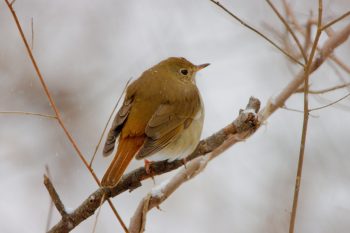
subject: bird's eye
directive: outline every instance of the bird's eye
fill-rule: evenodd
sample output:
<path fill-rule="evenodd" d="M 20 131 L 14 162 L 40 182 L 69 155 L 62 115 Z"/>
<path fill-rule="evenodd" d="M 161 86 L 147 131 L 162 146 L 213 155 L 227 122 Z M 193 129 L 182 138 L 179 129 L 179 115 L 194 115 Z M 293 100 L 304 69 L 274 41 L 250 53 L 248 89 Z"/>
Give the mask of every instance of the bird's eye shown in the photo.
<path fill-rule="evenodd" d="M 188 70 L 186 69 L 180 69 L 180 73 L 183 75 L 187 75 L 188 74 Z"/>

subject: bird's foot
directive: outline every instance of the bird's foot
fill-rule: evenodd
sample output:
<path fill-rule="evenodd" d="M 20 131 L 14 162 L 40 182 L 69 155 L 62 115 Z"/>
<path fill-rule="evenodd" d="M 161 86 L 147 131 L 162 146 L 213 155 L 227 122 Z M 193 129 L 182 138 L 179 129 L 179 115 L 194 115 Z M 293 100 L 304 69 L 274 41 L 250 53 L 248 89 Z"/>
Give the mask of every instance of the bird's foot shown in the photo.
<path fill-rule="evenodd" d="M 153 162 L 146 159 L 144 159 L 144 166 L 147 174 L 150 175 L 151 179 L 152 179 L 154 184 L 155 184 L 155 181 L 151 167 L 151 165 Z"/>
<path fill-rule="evenodd" d="M 185 168 L 186 169 L 187 169 L 187 165 L 186 167 L 187 162 L 188 162 L 186 157 L 182 159 L 181 158 L 181 162 Z"/>

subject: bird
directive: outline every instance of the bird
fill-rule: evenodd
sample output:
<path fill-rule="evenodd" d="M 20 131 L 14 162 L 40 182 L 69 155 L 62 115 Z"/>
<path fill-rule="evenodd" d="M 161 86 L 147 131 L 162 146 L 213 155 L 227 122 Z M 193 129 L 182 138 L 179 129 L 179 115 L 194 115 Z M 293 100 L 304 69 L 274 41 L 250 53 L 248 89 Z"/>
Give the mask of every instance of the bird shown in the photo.
<path fill-rule="evenodd" d="M 103 150 L 103 155 L 107 156 L 112 153 L 118 140 L 116 153 L 103 177 L 101 183 L 102 187 L 113 187 L 117 185 L 126 169 L 133 158 L 154 161 L 166 160 L 169 162 L 178 159 L 183 159 L 188 155 L 193 152 L 199 142 L 203 126 L 204 116 L 204 108 L 201 96 L 198 88 L 196 84 L 196 73 L 209 65 L 209 63 L 199 65 L 195 65 L 183 57 L 169 57 L 143 72 L 141 76 L 133 82 L 127 87 L 123 103 L 117 113 L 107 136 Z"/>

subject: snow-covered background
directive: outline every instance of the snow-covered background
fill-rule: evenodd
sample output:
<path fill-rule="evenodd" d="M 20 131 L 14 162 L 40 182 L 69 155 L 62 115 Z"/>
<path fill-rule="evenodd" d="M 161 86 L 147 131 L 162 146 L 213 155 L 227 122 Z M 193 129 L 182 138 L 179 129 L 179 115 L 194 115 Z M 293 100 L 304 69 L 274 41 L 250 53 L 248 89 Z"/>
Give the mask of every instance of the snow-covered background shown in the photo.
<path fill-rule="evenodd" d="M 244 108 L 251 94 L 258 97 L 263 105 L 289 82 L 301 67 L 290 64 L 283 55 L 256 34 L 245 28 L 209 1 L 189 0 L 99 1 L 95 0 L 48 1 L 38 0 L 28 1 L 16 0 L 15 9 L 27 36 L 31 37 L 30 21 L 34 18 L 34 54 L 66 124 L 85 156 L 90 159 L 109 114 L 128 79 L 138 77 L 143 70 L 170 56 L 182 56 L 197 64 L 211 62 L 210 66 L 198 74 L 197 82 L 205 103 L 206 115 L 203 138 L 212 134 L 233 120 L 240 108 Z M 303 114 L 279 109 L 257 133 L 245 142 L 238 144 L 210 163 L 203 173 L 177 190 L 161 207 L 163 211 L 153 210 L 149 213 L 146 230 L 153 233 L 233 232 L 246 233 L 271 232 L 287 232 L 292 202 Z M 17 115 L 0 115 L 0 233 L 44 232 L 48 213 L 50 199 L 43 183 L 45 164 L 49 166 L 55 186 L 67 208 L 74 209 L 97 187 L 89 172 L 85 168 L 55 120 L 38 117 Z M 296 227 L 296 232 L 345 233 L 350 230 L 350 100 L 348 99 L 335 106 L 312 113 L 316 116 L 310 119 Z M 52 112 L 27 55 L 12 18 L 5 4 L 0 1 L 0 111 L 24 111 L 48 113 Z M 224 0 L 223 4 L 249 23 L 270 35 L 262 25 L 266 22 L 281 31 L 283 26 L 265 2 L 257 0 L 241 1 Z M 142 187 L 130 193 L 124 193 L 112 200 L 127 224 L 139 201 L 154 185 L 152 180 L 144 181 Z M 311 77 L 312 89 L 320 89 L 336 85 L 342 82 L 330 66 L 325 64 Z M 96 232 L 123 232 L 108 205 L 103 205 Z M 349 10 L 349 0 L 324 1 L 325 23 Z M 317 13 L 317 1 L 299 1 L 291 4 L 298 18 L 304 23 L 311 11 Z M 311 107 L 321 106 L 346 94 L 349 90 L 345 89 L 311 98 Z M 112 157 L 102 158 L 100 150 L 93 167 L 101 178 Z M 337 55 L 350 66 L 350 41 L 336 50 Z M 93 216 L 77 227 L 73 232 L 92 232 Z M 295 95 L 286 103 L 288 107 L 302 109 L 302 95 Z M 156 177 L 158 185 L 174 173 Z M 134 161 L 128 170 L 143 165 L 142 161 Z M 339 29 L 350 21 L 349 17 L 333 29 Z M 60 219 L 55 209 L 52 224 Z M 346 81 L 350 75 L 340 71 Z"/>

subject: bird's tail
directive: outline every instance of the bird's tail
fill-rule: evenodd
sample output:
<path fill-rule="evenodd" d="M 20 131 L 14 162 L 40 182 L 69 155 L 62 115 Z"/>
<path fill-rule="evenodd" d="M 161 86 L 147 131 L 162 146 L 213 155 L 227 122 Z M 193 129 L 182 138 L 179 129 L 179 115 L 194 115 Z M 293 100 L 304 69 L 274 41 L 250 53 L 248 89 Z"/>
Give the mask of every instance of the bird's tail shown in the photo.
<path fill-rule="evenodd" d="M 114 158 L 106 172 L 101 182 L 102 186 L 107 187 L 111 187 L 116 186 L 119 181 L 127 167 L 135 155 L 142 145 L 144 141 L 144 137 L 133 137 L 131 138 L 122 138 L 120 139 L 117 152 Z"/>

